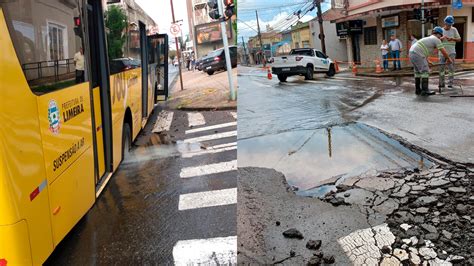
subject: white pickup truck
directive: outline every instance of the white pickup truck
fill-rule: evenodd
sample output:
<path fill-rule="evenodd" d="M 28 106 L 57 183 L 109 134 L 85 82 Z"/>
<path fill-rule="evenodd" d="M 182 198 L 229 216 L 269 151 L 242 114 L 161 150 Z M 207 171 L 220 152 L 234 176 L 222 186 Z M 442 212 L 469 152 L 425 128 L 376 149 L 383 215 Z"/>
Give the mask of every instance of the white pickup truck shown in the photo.
<path fill-rule="evenodd" d="M 281 82 L 285 82 L 288 76 L 300 75 L 305 76 L 305 80 L 312 80 L 314 72 L 323 72 L 327 74 L 327 76 L 335 76 L 336 70 L 333 61 L 320 51 L 312 48 L 297 48 L 290 51 L 290 55 L 270 58 L 269 62 L 272 66 L 272 73 L 278 76 L 278 78 Z"/>

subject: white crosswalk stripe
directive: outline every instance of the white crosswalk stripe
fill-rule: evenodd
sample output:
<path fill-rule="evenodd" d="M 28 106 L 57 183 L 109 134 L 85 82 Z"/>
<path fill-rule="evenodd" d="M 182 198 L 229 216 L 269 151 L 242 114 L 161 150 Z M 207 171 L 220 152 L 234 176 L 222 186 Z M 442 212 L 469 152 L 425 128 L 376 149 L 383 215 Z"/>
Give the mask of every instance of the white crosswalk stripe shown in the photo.
<path fill-rule="evenodd" d="M 182 157 L 185 158 L 190 158 L 196 156 L 207 154 L 213 154 L 226 151 L 236 150 L 237 149 L 237 145 L 236 141 L 231 143 L 227 143 L 225 144 L 208 147 L 206 149 L 198 151 L 182 152 Z"/>
<path fill-rule="evenodd" d="M 237 259 L 236 253 L 237 249 L 237 236 L 230 236 L 228 237 L 223 237 L 203 239 L 182 240 L 177 242 L 173 248 L 173 256 L 175 265 L 179 266 L 184 265 L 237 265 Z"/>
<path fill-rule="evenodd" d="M 224 128 L 234 126 L 238 125 L 237 124 L 237 122 L 229 122 L 227 123 L 219 124 L 205 127 L 195 128 L 188 130 L 185 131 L 185 134 L 189 134 L 206 131 L 216 129 Z"/>
<path fill-rule="evenodd" d="M 201 113 L 195 112 L 189 112 L 191 113 L 187 113 L 188 117 L 188 123 L 189 127 L 193 127 L 198 126 L 205 125 L 206 122 L 205 121 L 204 117 Z"/>
<path fill-rule="evenodd" d="M 171 124 L 173 120 L 174 112 L 164 111 L 163 111 L 159 114 L 152 132 L 157 133 L 159 133 L 165 131 L 169 131 L 170 129 Z"/>
<path fill-rule="evenodd" d="M 182 158 L 190 158 L 198 155 L 203 156 L 215 154 L 227 151 L 237 151 L 237 143 L 235 139 L 237 132 L 236 127 L 238 122 L 227 119 L 232 121 L 218 124 L 206 126 L 206 122 L 202 113 L 188 113 L 188 125 L 192 128 L 185 131 L 185 135 L 194 134 L 193 137 L 178 141 L 178 146 L 185 147 L 179 150 Z M 180 240 L 173 246 L 173 257 L 175 265 L 217 265 L 221 264 L 228 265 L 235 265 L 237 262 L 237 236 L 224 237 L 184 240 Z M 231 205 L 235 206 L 237 202 L 237 187 L 232 188 L 218 189 L 190 193 L 186 193 L 179 195 L 178 211 L 184 212 L 193 210 L 197 211 L 201 210 L 206 213 L 214 207 Z M 217 174 L 218 179 L 220 174 L 237 170 L 237 160 L 233 160 L 209 164 L 184 167 L 180 170 L 180 177 L 184 182 L 188 182 L 189 178 L 198 177 L 205 179 L 207 175 Z M 204 148 L 202 142 L 211 142 L 219 140 L 218 144 L 208 146 Z M 237 118 L 237 112 L 229 112 L 236 120 Z M 218 129 L 223 132 L 217 133 L 213 133 Z M 206 157 L 202 157 L 207 161 Z"/>
<path fill-rule="evenodd" d="M 231 137 L 236 136 L 237 136 L 237 131 L 235 130 L 231 131 L 222 133 L 219 133 L 208 135 L 192 138 L 187 139 L 183 140 L 184 143 L 188 143 L 199 142 L 214 140 Z"/>
<path fill-rule="evenodd" d="M 223 162 L 193 167 L 186 167 L 181 169 L 180 176 L 182 178 L 189 178 L 199 176 L 214 174 L 232 171 L 237 169 L 237 160 L 232 160 L 234 161 Z"/>
<path fill-rule="evenodd" d="M 201 208 L 220 206 L 224 205 L 237 204 L 237 188 L 228 189 L 216 190 L 200 192 L 184 194 L 180 195 L 178 208 L 180 211 L 185 210 Z"/>

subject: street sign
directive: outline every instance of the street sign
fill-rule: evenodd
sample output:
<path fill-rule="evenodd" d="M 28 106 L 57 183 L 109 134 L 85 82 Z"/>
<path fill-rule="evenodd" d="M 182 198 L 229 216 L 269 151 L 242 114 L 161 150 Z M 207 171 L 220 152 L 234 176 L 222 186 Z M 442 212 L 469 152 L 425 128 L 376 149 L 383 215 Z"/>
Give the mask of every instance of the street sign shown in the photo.
<path fill-rule="evenodd" d="M 454 0 L 452 3 L 453 8 L 456 9 L 462 9 L 463 5 L 462 0 Z"/>
<path fill-rule="evenodd" d="M 175 36 L 173 37 L 178 37 L 180 35 L 181 31 L 179 24 L 173 23 L 175 24 L 171 24 L 170 31 L 171 35 Z"/>

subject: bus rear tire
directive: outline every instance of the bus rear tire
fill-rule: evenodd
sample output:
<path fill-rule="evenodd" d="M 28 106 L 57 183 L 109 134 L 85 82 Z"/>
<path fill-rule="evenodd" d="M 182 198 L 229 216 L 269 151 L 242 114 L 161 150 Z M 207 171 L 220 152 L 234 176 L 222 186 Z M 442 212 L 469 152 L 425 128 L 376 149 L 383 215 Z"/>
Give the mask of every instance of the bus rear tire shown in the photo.
<path fill-rule="evenodd" d="M 124 123 L 123 127 L 122 142 L 122 161 L 125 161 L 130 158 L 131 154 L 130 149 L 131 151 L 131 132 L 130 127 L 128 123 Z"/>

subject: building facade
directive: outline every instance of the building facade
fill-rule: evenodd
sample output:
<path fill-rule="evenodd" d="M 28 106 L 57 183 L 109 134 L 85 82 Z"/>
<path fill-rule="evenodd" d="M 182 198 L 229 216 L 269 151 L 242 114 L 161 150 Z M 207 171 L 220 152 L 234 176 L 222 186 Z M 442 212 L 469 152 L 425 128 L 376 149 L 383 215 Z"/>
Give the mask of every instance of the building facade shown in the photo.
<path fill-rule="evenodd" d="M 212 51 L 223 47 L 221 28 L 220 22 L 209 17 L 209 13 L 210 9 L 207 0 L 186 0 L 187 4 L 188 20 L 190 32 L 189 33 L 190 39 L 193 43 L 192 47 L 198 58 L 205 56 Z M 227 23 L 226 30 L 227 28 L 227 34 L 229 45 L 235 44 L 236 42 L 237 34 L 233 26 L 237 17 L 234 15 Z"/>
<path fill-rule="evenodd" d="M 334 9 L 330 9 L 322 14 L 323 20 L 323 26 L 325 38 L 326 53 L 331 59 L 339 61 L 347 61 L 347 53 L 346 42 L 344 38 L 337 36 L 336 31 L 336 27 L 335 23 L 331 23 L 330 21 L 341 16 L 340 10 Z M 322 48 L 320 36 L 320 28 L 317 16 L 314 20 L 309 21 L 311 36 L 315 48 L 322 51 Z"/>
<path fill-rule="evenodd" d="M 413 34 L 417 39 L 422 38 L 422 26 L 427 37 L 435 26 L 442 25 L 446 15 L 451 14 L 455 17 L 456 24 L 454 25 L 460 33 L 462 40 L 457 46 L 457 58 L 474 59 L 474 22 L 473 18 L 474 6 L 474 0 L 463 1 L 464 7 L 459 10 L 452 9 L 450 0 L 435 1 L 425 0 L 426 23 L 422 25 L 417 12 L 421 7 L 420 1 L 412 0 L 399 0 L 389 1 L 373 0 L 369 1 L 359 0 L 335 0 L 332 7 L 343 9 L 340 16 L 331 19 L 331 22 L 335 23 L 337 35 L 345 40 L 347 55 L 347 61 L 355 62 L 364 66 L 372 66 L 375 60 L 381 58 L 380 46 L 383 40 L 389 41 L 391 35 L 396 35 L 403 45 L 401 54 L 402 66 L 408 64 L 408 52 L 411 43 L 409 35 Z"/>
<path fill-rule="evenodd" d="M 263 48 L 261 50 L 260 44 L 260 40 L 258 35 L 256 36 L 250 37 L 248 42 L 249 52 L 251 63 L 259 64 L 262 63 L 265 54 L 265 58 L 269 58 L 275 55 L 277 46 L 282 40 L 282 33 L 274 30 L 269 31 L 261 33 L 261 40 Z"/>
<path fill-rule="evenodd" d="M 307 48 L 314 47 L 313 40 L 310 29 L 309 22 L 298 22 L 297 24 L 291 27 L 292 44 L 292 48 Z"/>

